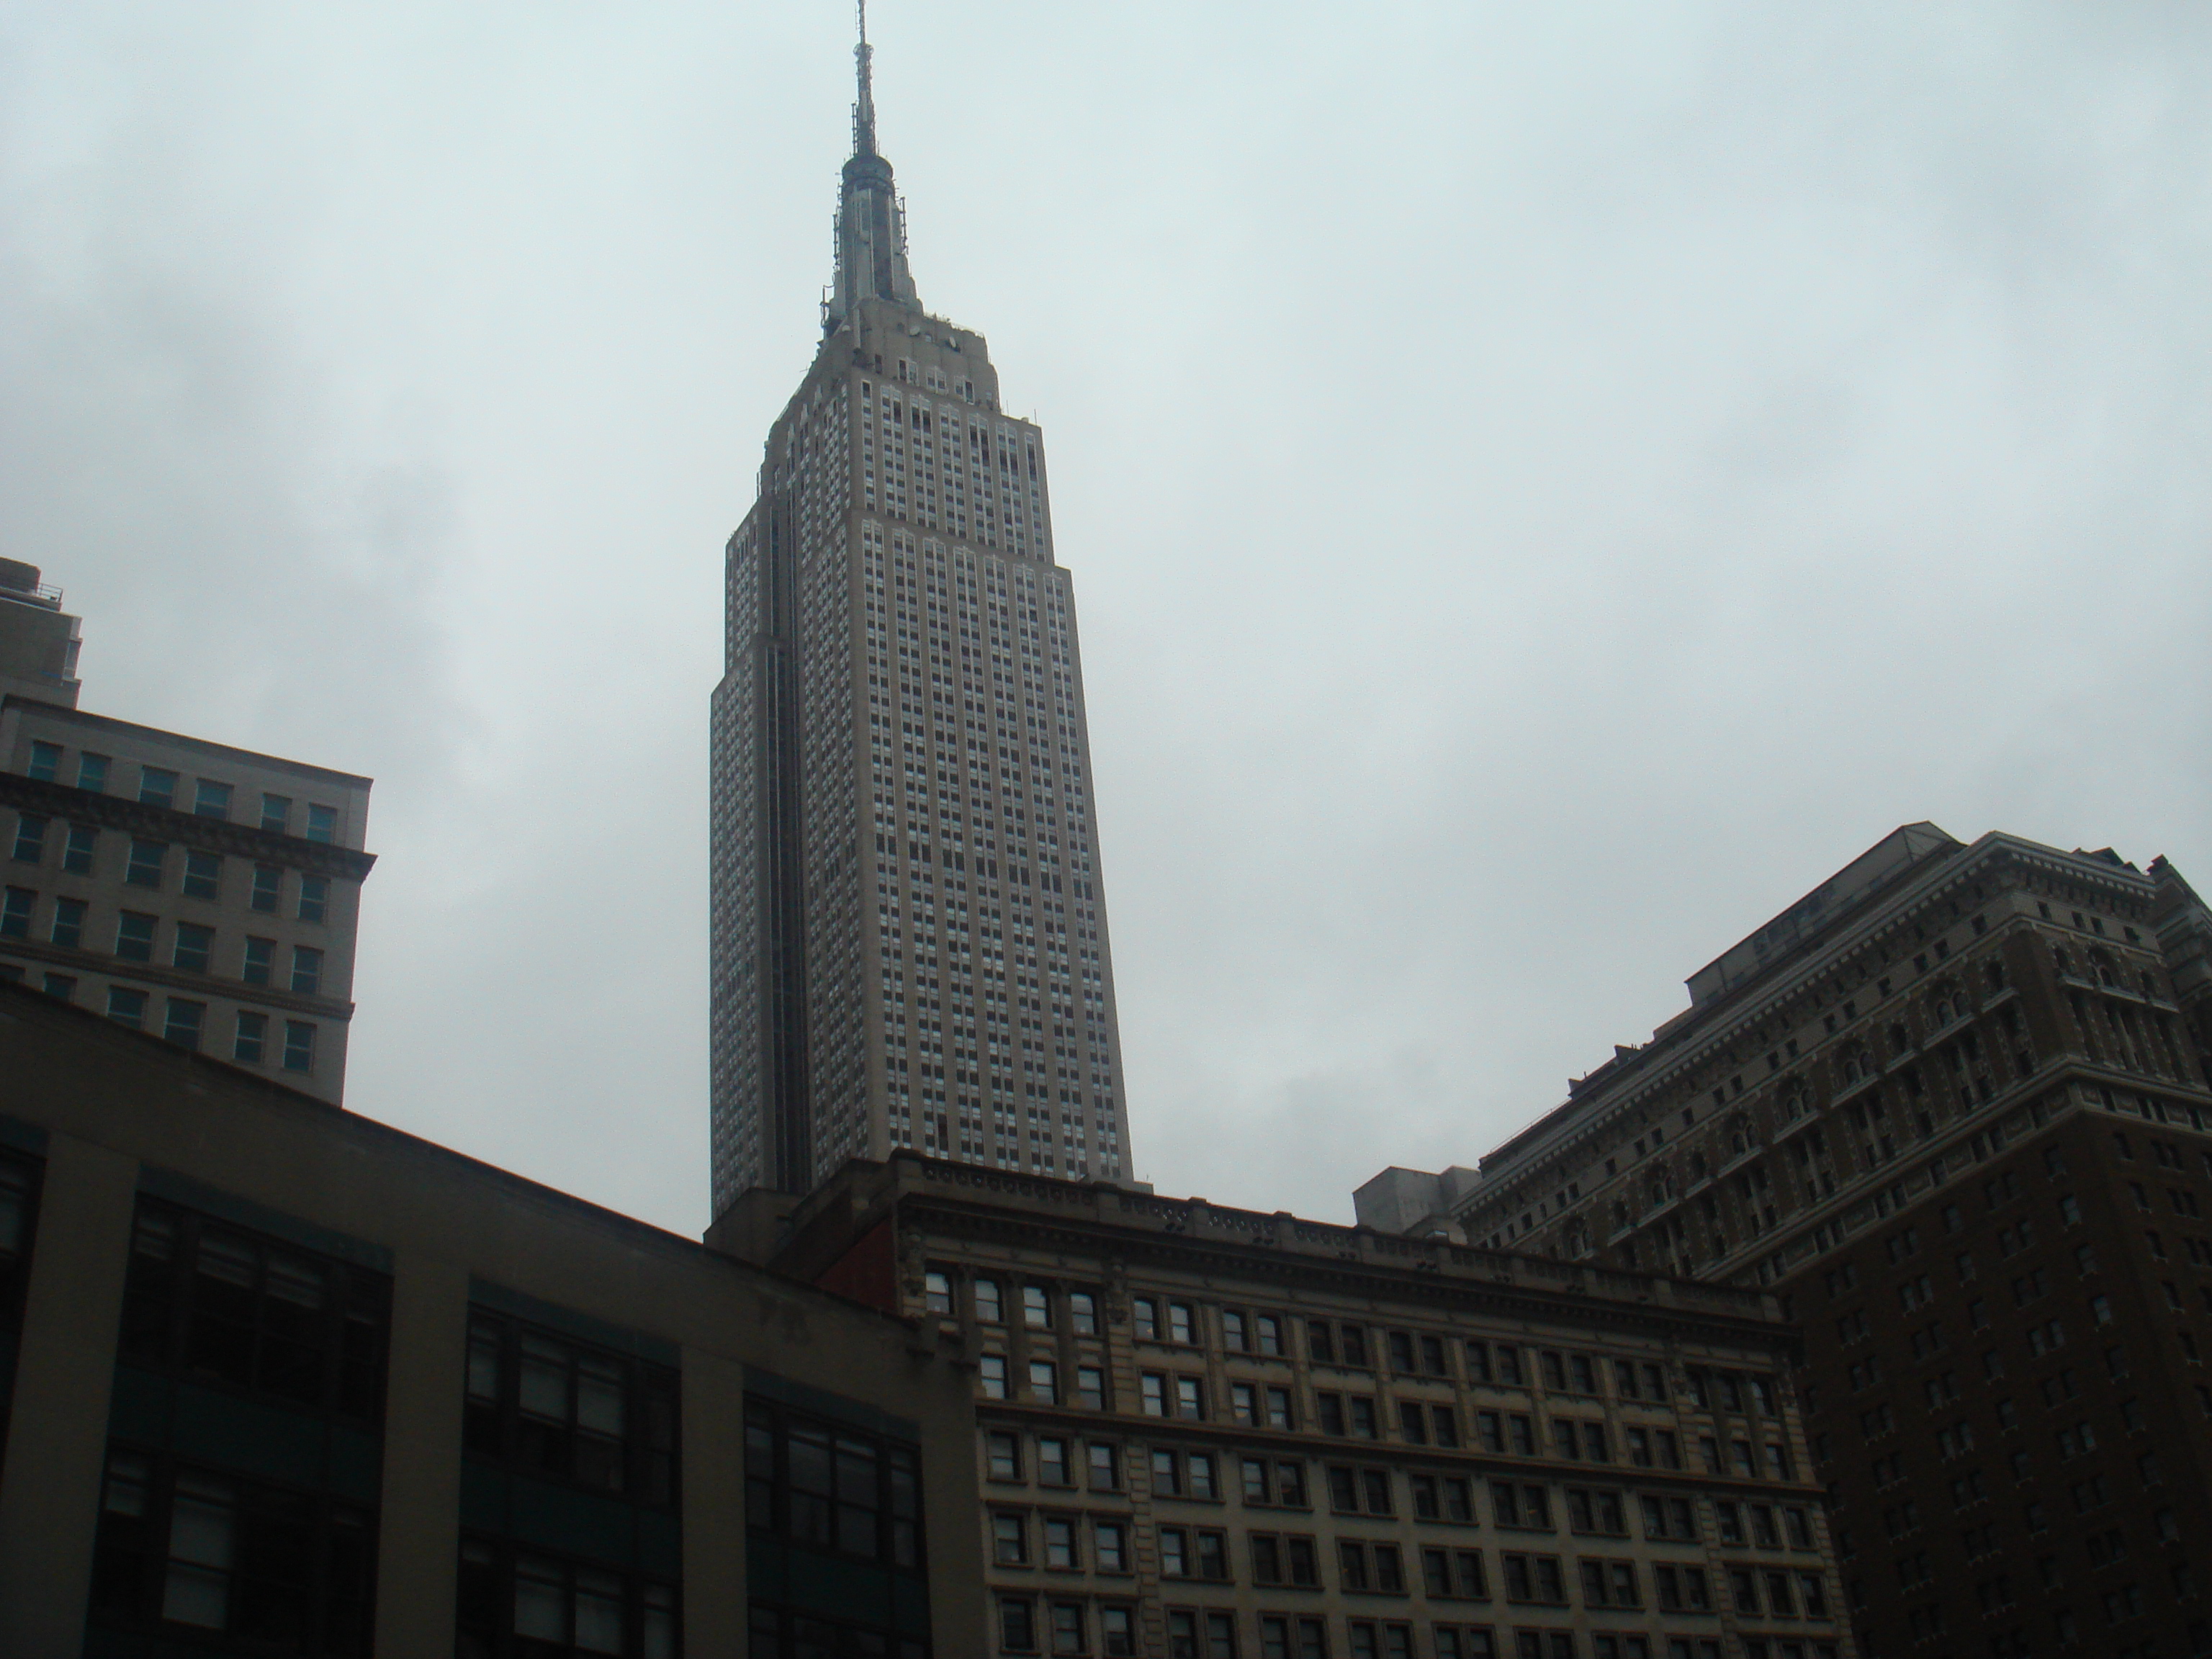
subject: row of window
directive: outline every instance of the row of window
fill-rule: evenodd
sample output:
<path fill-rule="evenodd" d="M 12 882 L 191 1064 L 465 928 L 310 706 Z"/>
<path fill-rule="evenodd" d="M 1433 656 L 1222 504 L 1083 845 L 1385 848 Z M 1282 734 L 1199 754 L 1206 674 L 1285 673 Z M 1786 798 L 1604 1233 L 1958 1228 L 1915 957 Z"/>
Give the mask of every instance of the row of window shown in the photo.
<path fill-rule="evenodd" d="M 175 770 L 140 763 L 137 799 L 142 803 L 171 810 L 184 810 L 180 775 Z M 194 779 L 189 811 L 195 816 L 231 820 L 236 793 L 230 783 L 202 777 Z M 34 739 L 30 745 L 27 775 L 34 780 L 58 783 L 64 778 L 66 755 L 62 744 Z M 73 773 L 74 787 L 94 793 L 106 793 L 115 767 L 111 757 L 81 750 Z M 291 797 L 262 792 L 256 821 L 260 828 L 282 834 L 292 834 L 295 803 Z M 336 839 L 340 810 L 333 805 L 308 803 L 302 828 L 306 840 L 329 842 Z"/>
<path fill-rule="evenodd" d="M 1658 1637 L 1632 1632 L 1580 1633 L 1569 1630 L 1446 1623 L 1425 1624 L 1372 1618 L 1261 1613 L 1249 1623 L 1232 1611 L 1170 1607 L 1164 1614 L 1169 1659 L 1722 1659 L 1723 1642 L 1711 1637 Z M 997 1649 L 1006 1654 L 1100 1656 L 1113 1659 L 1139 1653 L 1136 1609 L 1115 1602 L 1003 1595 L 997 1600 Z M 1739 1638 L 1742 1659 L 1838 1659 L 1836 1643 L 1760 1634 Z"/>
<path fill-rule="evenodd" d="M 236 977 L 245 984 L 266 988 L 278 985 L 296 994 L 316 996 L 322 993 L 326 954 L 321 948 L 302 945 L 292 945 L 286 973 L 278 974 L 279 943 L 276 939 L 248 935 L 242 939 L 236 962 Z M 185 921 L 173 923 L 165 965 L 190 973 L 209 974 L 216 970 L 216 934 L 213 927 Z M 160 917 L 125 909 L 118 913 L 111 951 L 118 960 L 154 964 L 159 953 Z M 88 902 L 58 895 L 42 933 L 46 941 L 65 948 L 85 949 Z M 34 890 L 9 886 L 0 891 L 0 938 L 31 939 L 39 896 Z"/>
<path fill-rule="evenodd" d="M 1658 1362 L 1633 1360 L 1394 1329 L 1376 1333 L 1363 1324 L 1306 1318 L 1306 1351 L 1313 1362 L 1365 1370 L 1382 1363 L 1398 1376 L 1451 1378 L 1462 1374 L 1470 1382 L 1522 1389 L 1540 1379 L 1544 1392 L 1664 1405 L 1674 1400 L 1666 1367 Z M 1206 1346 L 1209 1314 L 1227 1352 L 1265 1358 L 1290 1358 L 1293 1322 L 1288 1315 L 1206 1306 L 1174 1298 L 1139 1295 L 1130 1301 L 1133 1332 L 1137 1340 L 1186 1346 Z M 1030 1332 L 1067 1330 L 1080 1337 L 1101 1334 L 1101 1298 L 1098 1291 L 1027 1283 L 1010 1289 L 993 1278 L 968 1279 L 969 1307 L 978 1322 L 1000 1326 L 1014 1317 Z M 1686 1392 L 1701 1410 L 1774 1418 L 1780 1415 L 1777 1388 L 1771 1376 L 1692 1366 L 1683 1372 Z M 930 1270 L 925 1281 L 928 1310 L 948 1316 L 956 1312 L 955 1277 L 949 1270 Z"/>
<path fill-rule="evenodd" d="M 1674 1431 L 1627 1425 L 1617 1446 L 1610 1425 L 1601 1420 L 1553 1418 L 1544 1450 L 1540 1450 L 1536 1419 L 1526 1414 L 1480 1409 L 1473 1413 L 1474 1443 L 1486 1451 L 1604 1463 L 1624 1461 L 1636 1467 L 1682 1468 L 1681 1438 Z M 1794 1467 L 1786 1442 L 1768 1441 L 1762 1449 L 1749 1438 L 1698 1436 L 1695 1443 L 1706 1472 L 1782 1480 L 1794 1480 Z M 1098 1413 L 1114 1409 L 1103 1364 L 1078 1364 L 1071 1392 L 1063 1388 L 1063 1369 L 1056 1359 L 1032 1358 L 1026 1364 L 1026 1397 L 1042 1405 L 1071 1405 Z M 1194 1422 L 1210 1420 L 1207 1379 L 1199 1376 L 1147 1370 L 1139 1373 L 1138 1411 L 1144 1416 Z M 1285 1431 L 1299 1427 L 1292 1389 L 1284 1386 L 1232 1382 L 1228 1386 L 1227 1421 Z M 1406 1444 L 1456 1449 L 1464 1444 L 1457 1407 L 1431 1401 L 1396 1401 L 1396 1437 Z M 1315 1395 L 1315 1427 L 1331 1437 L 1381 1440 L 1382 1422 L 1375 1397 L 1322 1390 Z M 979 1386 L 986 1399 L 1011 1399 L 1009 1359 L 1001 1353 L 979 1357 Z"/>
<path fill-rule="evenodd" d="M 1141 1459 L 1151 1494 L 1205 1503 L 1226 1501 L 1231 1478 L 1246 1508 L 1310 1510 L 1308 1465 L 1303 1459 L 1246 1455 L 1224 1460 L 1213 1452 L 1168 1447 L 1127 1448 L 1116 1442 L 1037 1435 L 1028 1441 L 1013 1431 L 992 1430 L 984 1436 L 986 1479 L 1001 1484 L 1027 1481 L 1032 1459 L 1036 1484 L 1046 1489 L 1075 1490 L 1080 1456 L 1083 1486 L 1093 1492 L 1126 1491 L 1130 1458 Z M 1332 1512 L 1382 1516 L 1399 1515 L 1398 1480 L 1404 1480 L 1405 1512 L 1419 1522 L 1480 1525 L 1474 1493 L 1487 1484 L 1497 1524 L 1546 1530 L 1553 1528 L 1551 1490 L 1543 1484 L 1344 1464 L 1325 1464 L 1322 1482 Z M 1694 1542 L 1703 1536 L 1694 1498 L 1626 1493 L 1617 1488 L 1567 1486 L 1563 1491 L 1570 1529 L 1578 1534 L 1628 1536 L 1631 1504 L 1640 1515 L 1647 1539 Z M 1714 1534 L 1724 1544 L 1808 1550 L 1816 1547 L 1808 1508 L 1707 1497 L 1714 1516 Z"/>
<path fill-rule="evenodd" d="M 243 1009 L 235 1012 L 229 1040 L 230 1059 L 237 1064 L 258 1066 L 276 1059 L 287 1072 L 312 1075 L 316 1066 L 317 1027 L 313 1022 L 295 1020 L 274 1021 L 264 1012 Z M 166 998 L 160 1010 L 160 1024 L 155 1024 L 155 1006 L 149 991 L 124 985 L 108 986 L 105 1010 L 108 1018 L 132 1030 L 158 1031 L 167 1041 L 198 1051 L 214 1036 L 210 1028 L 208 1004 L 198 1000 L 173 995 Z M 40 978 L 45 994 L 69 1002 L 76 1000 L 79 981 L 72 975 L 46 970 Z M 20 964 L 0 962 L 0 977 L 21 983 L 26 976 Z"/>
<path fill-rule="evenodd" d="M 1129 1522 L 1124 1519 L 994 1510 L 988 1520 L 992 1558 L 997 1566 L 1118 1576 L 1134 1572 Z M 1491 1601 L 1492 1582 L 1483 1550 L 1425 1546 L 1410 1551 L 1395 1540 L 1340 1538 L 1334 1540 L 1340 1588 L 1347 1592 L 1407 1595 L 1416 1588 L 1430 1600 Z M 1735 1610 L 1779 1617 L 1828 1617 L 1825 1581 L 1818 1572 L 1742 1565 L 1724 1567 Z M 1253 1533 L 1245 1535 L 1250 1582 L 1258 1586 L 1322 1589 L 1324 1541 L 1310 1534 Z M 1230 1535 L 1224 1529 L 1162 1524 L 1153 1534 L 1162 1577 L 1234 1583 Z M 1567 1570 L 1559 1556 L 1506 1551 L 1498 1553 L 1498 1584 L 1507 1602 L 1568 1606 Z M 1646 1604 L 1638 1565 L 1631 1559 L 1577 1559 L 1583 1605 L 1591 1608 L 1642 1609 Z M 1686 1563 L 1650 1564 L 1653 1601 L 1662 1611 L 1705 1613 L 1716 1608 L 1705 1565 Z"/>
<path fill-rule="evenodd" d="M 58 867 L 66 874 L 95 875 L 101 831 L 90 826 L 25 813 L 19 816 L 11 850 L 12 862 L 44 865 L 50 840 L 59 845 Z M 131 836 L 128 840 L 123 873 L 124 885 L 167 891 L 173 870 L 173 843 L 149 837 Z M 175 870 L 178 892 L 189 898 L 219 902 L 223 896 L 227 859 L 218 854 L 186 847 Z M 253 910 L 275 915 L 283 908 L 285 871 L 281 866 L 256 862 L 252 865 L 246 899 Z M 299 921 L 319 924 L 327 921 L 331 878 L 318 874 L 295 873 L 293 913 Z"/>

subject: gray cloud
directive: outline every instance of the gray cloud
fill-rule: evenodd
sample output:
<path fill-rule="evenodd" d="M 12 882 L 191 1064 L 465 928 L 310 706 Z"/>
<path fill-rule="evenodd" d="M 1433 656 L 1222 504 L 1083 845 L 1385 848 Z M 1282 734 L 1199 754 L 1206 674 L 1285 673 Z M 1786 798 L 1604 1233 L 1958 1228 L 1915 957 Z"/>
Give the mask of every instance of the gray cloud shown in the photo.
<path fill-rule="evenodd" d="M 924 300 L 989 335 L 1011 400 L 1046 423 L 1062 556 L 1078 576 L 1138 1163 L 1163 1188 L 1331 1216 L 1382 1163 L 1469 1160 L 1682 1004 L 1681 978 L 1899 822 L 1925 817 L 2209 868 L 2207 497 L 2208 24 L 2185 6 L 1476 6 L 1037 9 L 877 7 L 883 135 L 908 195 Z M 760 436 L 807 360 L 848 95 L 842 10 L 669 4 L 605 14 L 553 7 L 28 7 L 0 40 L 0 543 L 69 587 L 87 614 L 87 705 L 379 777 L 351 1098 L 358 1108 L 677 1226 L 703 1222 L 704 697 L 718 671 L 720 544 L 747 506 Z"/>

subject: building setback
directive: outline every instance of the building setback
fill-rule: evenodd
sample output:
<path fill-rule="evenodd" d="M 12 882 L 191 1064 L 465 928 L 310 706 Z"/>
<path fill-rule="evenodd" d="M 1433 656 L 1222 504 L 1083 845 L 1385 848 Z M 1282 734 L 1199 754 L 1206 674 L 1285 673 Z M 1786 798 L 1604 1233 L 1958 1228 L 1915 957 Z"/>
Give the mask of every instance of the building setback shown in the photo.
<path fill-rule="evenodd" d="M 899 1659 L 980 1653 L 985 1644 L 969 1370 L 937 1355 L 935 1332 L 794 1283 L 19 987 L 0 986 L 0 1652 L 25 1658 L 301 1653 L 381 1659 L 537 1659 L 550 1654 Z"/>
<path fill-rule="evenodd" d="M 1571 1086 L 1569 1101 L 1466 1172 L 1386 1171 L 1360 1190 L 1361 1213 L 1411 1235 L 1484 1241 L 1594 1267 L 1645 1266 L 1778 1291 L 1806 1334 L 1801 1384 L 1818 1472 L 1828 1488 L 1853 1626 L 1866 1656 L 2179 1655 L 2212 1651 L 2202 1541 L 2212 1536 L 2212 1395 L 2203 1363 L 2212 1343 L 2211 915 L 2164 860 L 2141 872 L 2111 851 L 2067 853 L 1998 833 L 1965 846 L 1924 823 L 1900 830 L 1690 980 L 1691 1008 Z"/>
<path fill-rule="evenodd" d="M 1771 1295 L 1154 1197 L 1108 1183 L 1073 1184 L 900 1154 L 884 1164 L 856 1163 L 804 1201 L 756 1191 L 722 1218 L 709 1241 L 932 1327 L 975 1379 L 975 1542 L 987 1557 L 994 1655 L 1146 1655 L 1182 1659 L 1836 1659 L 1850 1651 L 1827 1532 L 1786 1372 L 1796 1341 Z"/>
<path fill-rule="evenodd" d="M 851 1158 L 911 1146 L 958 1161 L 1073 1177 L 1122 1179 L 1131 1167 L 1072 579 L 1054 561 L 1041 430 L 1005 411 L 983 337 L 924 311 L 908 268 L 903 208 L 876 142 L 867 49 L 862 42 L 852 156 L 841 185 L 835 282 L 815 362 L 769 434 L 752 509 L 726 549 L 726 672 L 711 703 L 710 996 L 712 1187 L 716 1213 L 752 1186 L 804 1193 Z"/>

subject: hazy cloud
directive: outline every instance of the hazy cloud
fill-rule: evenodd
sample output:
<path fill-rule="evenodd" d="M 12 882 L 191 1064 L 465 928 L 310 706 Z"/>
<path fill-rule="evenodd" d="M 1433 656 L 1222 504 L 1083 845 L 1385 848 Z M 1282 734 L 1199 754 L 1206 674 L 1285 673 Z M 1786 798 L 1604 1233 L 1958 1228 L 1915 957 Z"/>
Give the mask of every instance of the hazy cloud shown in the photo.
<path fill-rule="evenodd" d="M 1045 423 L 1060 552 L 1078 581 L 1137 1164 L 1165 1188 L 1329 1215 L 1382 1163 L 1470 1161 L 1682 1004 L 1680 979 L 1899 822 L 1922 817 L 2212 869 L 2206 279 L 2212 275 L 2212 22 L 2182 4 L 1189 7 L 885 3 L 876 8 L 882 135 L 908 197 L 923 300 L 989 337 L 1011 401 Z M 86 615 L 86 706 L 377 776 L 352 1104 L 674 1226 L 704 1223 L 704 700 L 719 671 L 721 544 L 748 507 L 760 439 L 810 356 L 850 85 L 844 7 L 282 5 L 19 5 L 0 33 L 0 552 L 40 562 Z"/>

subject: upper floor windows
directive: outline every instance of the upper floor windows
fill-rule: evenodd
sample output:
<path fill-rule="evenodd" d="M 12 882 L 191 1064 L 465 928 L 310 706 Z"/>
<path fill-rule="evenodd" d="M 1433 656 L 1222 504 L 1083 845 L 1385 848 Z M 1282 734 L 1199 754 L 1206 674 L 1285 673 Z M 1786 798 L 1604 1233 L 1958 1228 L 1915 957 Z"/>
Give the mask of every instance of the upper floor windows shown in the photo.
<path fill-rule="evenodd" d="M 297 1404 L 321 1407 L 368 1423 L 381 1423 L 390 1287 L 386 1275 L 253 1235 L 157 1200 L 140 1199 L 126 1282 L 122 1349 L 125 1358 L 191 1376 L 204 1377 Z"/>
<path fill-rule="evenodd" d="M 757 1398 L 748 1400 L 746 1429 L 747 1524 L 753 1530 L 780 1534 L 800 1545 L 848 1557 L 912 1570 L 921 1564 L 918 1453 L 911 1445 L 807 1418 Z"/>
<path fill-rule="evenodd" d="M 656 1507 L 672 1507 L 677 1498 L 677 1375 L 672 1369 L 546 1333 L 479 1308 L 471 1314 L 464 1425 L 465 1447 L 471 1452 L 532 1474 L 548 1474 Z"/>

